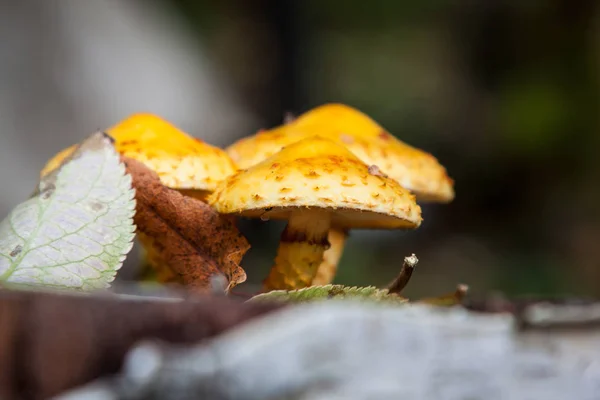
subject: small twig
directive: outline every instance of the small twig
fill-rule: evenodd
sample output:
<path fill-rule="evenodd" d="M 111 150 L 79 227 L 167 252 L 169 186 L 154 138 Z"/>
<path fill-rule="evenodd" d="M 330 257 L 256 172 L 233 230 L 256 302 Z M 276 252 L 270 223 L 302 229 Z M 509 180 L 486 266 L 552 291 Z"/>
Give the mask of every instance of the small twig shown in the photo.
<path fill-rule="evenodd" d="M 465 284 L 458 284 L 454 292 L 444 295 L 438 297 L 424 298 L 417 302 L 422 303 L 440 306 L 450 306 L 461 305 L 467 294 L 469 287 Z"/>
<path fill-rule="evenodd" d="M 415 254 L 410 255 L 412 256 L 405 257 L 401 270 L 399 274 L 394 280 L 387 288 L 390 294 L 395 294 L 399 295 L 406 286 L 407 285 L 418 262 L 418 259 Z"/>

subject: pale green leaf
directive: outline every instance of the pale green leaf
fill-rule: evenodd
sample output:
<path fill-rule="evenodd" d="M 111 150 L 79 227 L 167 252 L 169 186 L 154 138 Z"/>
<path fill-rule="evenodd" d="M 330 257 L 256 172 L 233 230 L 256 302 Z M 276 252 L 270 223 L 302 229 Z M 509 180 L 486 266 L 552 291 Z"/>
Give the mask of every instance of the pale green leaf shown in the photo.
<path fill-rule="evenodd" d="M 0 286 L 40 286 L 86 290 L 108 287 L 132 246 L 135 230 L 133 219 L 135 211 L 135 202 L 131 179 L 114 148 L 111 138 L 99 131 L 87 138 L 61 166 L 44 177 L 32 197 L 19 205 L 0 223 Z"/>
<path fill-rule="evenodd" d="M 288 291 L 282 290 L 276 290 L 254 296 L 254 297 L 248 301 L 264 300 L 287 301 L 292 302 L 306 302 L 333 299 L 348 299 L 368 301 L 403 303 L 407 301 L 405 298 L 394 294 L 389 294 L 387 289 L 379 289 L 373 286 L 363 287 L 351 287 L 340 285 L 334 285 L 330 284 L 322 286 L 313 286 L 297 290 Z"/>

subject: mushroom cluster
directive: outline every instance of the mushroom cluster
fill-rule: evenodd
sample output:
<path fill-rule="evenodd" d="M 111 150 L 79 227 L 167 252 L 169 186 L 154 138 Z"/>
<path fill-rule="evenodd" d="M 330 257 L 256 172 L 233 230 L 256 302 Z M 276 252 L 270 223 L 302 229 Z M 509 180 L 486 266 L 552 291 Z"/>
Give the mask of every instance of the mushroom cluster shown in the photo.
<path fill-rule="evenodd" d="M 354 229 L 417 229 L 422 222 L 421 209 L 417 202 L 450 202 L 454 197 L 453 182 L 436 158 L 397 139 L 368 116 L 356 109 L 342 104 L 325 104 L 270 130 L 262 130 L 223 149 L 208 144 L 184 132 L 162 118 L 149 114 L 135 114 L 106 130 L 115 140 L 115 147 L 121 154 L 140 161 L 157 173 L 164 185 L 206 202 L 219 213 L 233 218 L 237 217 L 285 220 L 287 225 L 282 234 L 274 264 L 264 282 L 264 290 L 289 290 L 331 283 L 335 276 L 349 230 Z M 139 235 L 148 262 L 161 282 L 178 281 L 177 277 L 160 259 L 159 253 L 153 252 L 152 238 Z M 57 167 L 74 150 L 74 146 L 57 154 L 42 171 L 43 176 Z"/>
<path fill-rule="evenodd" d="M 269 130 L 262 130 L 252 136 L 241 139 L 227 148 L 227 152 L 240 168 L 248 168 L 274 155 L 285 147 L 298 141 L 318 135 L 345 147 L 367 165 L 371 174 L 389 177 L 414 194 L 418 202 L 430 202 L 447 203 L 453 200 L 454 196 L 453 180 L 449 177 L 445 169 L 434 156 L 411 146 L 397 139 L 371 118 L 354 108 L 343 104 L 332 103 L 317 107 L 289 122 Z M 311 284 L 318 285 L 328 284 L 333 281 L 342 254 L 348 231 L 343 227 L 333 224 L 328 237 L 330 248 L 325 253 L 321 264 Z"/>

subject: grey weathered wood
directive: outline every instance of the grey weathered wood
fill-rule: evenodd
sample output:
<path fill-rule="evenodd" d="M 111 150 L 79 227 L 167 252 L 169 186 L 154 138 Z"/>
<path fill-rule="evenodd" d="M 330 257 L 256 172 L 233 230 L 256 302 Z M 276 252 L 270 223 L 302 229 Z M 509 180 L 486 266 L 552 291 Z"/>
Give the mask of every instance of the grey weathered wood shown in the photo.
<path fill-rule="evenodd" d="M 461 309 L 437 309 L 424 306 L 392 307 L 376 305 L 329 302 L 294 307 L 275 312 L 222 335 L 206 345 L 190 349 L 171 348 L 152 343 L 141 344 L 130 353 L 121 377 L 112 381 L 97 382 L 61 399 L 187 399 L 191 398 L 232 399 L 391 399 L 498 400 L 502 399 L 587 400 L 600 399 L 600 331 L 593 329 L 562 331 L 516 331 L 512 315 L 487 315 L 471 313 Z"/>

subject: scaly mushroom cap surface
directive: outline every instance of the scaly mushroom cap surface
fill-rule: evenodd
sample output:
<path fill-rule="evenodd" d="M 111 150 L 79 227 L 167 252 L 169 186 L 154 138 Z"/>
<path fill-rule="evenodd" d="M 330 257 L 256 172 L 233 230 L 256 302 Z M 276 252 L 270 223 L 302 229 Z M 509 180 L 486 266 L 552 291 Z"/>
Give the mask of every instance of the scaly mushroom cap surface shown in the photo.
<path fill-rule="evenodd" d="M 413 147 L 397 139 L 368 116 L 356 109 L 342 104 L 325 104 L 303 114 L 293 121 L 270 130 L 263 130 L 253 136 L 241 139 L 227 148 L 227 152 L 240 168 L 247 168 L 260 162 L 276 153 L 285 146 L 308 137 L 318 135 L 342 144 L 368 165 L 375 165 L 404 187 L 415 193 L 419 201 L 450 202 L 454 197 L 453 180 L 448 176 L 446 170 L 433 155 Z"/>
<path fill-rule="evenodd" d="M 131 116 L 105 131 L 114 138 L 116 150 L 125 156 L 138 160 L 157 173 L 164 185 L 178 190 L 212 191 L 218 183 L 237 170 L 235 164 L 224 150 L 206 143 L 187 134 L 160 117 L 150 114 L 140 113 Z M 42 176 L 59 166 L 62 161 L 74 151 L 75 145 L 60 152 L 46 164 L 41 173 Z"/>
<path fill-rule="evenodd" d="M 331 210 L 331 224 L 340 228 L 384 229 L 415 228 L 421 224 L 421 210 L 415 201 L 415 196 L 391 179 L 366 165 L 342 145 L 321 137 L 312 137 L 291 144 L 269 158 L 245 170 L 240 171 L 223 181 L 207 200 L 219 213 L 274 219 L 288 219 L 290 212 L 303 208 Z"/>

